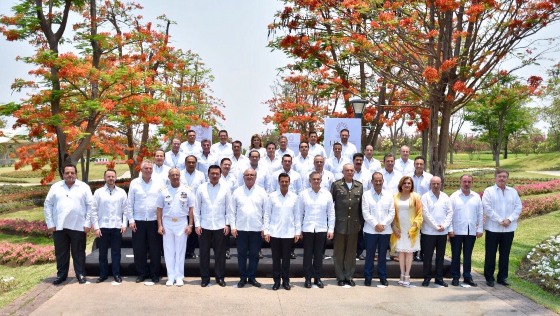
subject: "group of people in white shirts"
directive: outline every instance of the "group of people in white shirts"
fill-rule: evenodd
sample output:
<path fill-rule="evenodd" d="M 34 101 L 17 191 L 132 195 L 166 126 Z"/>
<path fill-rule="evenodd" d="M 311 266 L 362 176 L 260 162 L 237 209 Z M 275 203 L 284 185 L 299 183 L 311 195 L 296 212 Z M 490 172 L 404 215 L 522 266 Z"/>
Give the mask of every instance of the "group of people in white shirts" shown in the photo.
<path fill-rule="evenodd" d="M 288 138 L 281 136 L 277 146 L 272 141 L 263 147 L 261 137 L 253 134 L 247 155 L 243 155 L 241 141 L 229 143 L 227 130 L 219 130 L 219 142 L 213 144 L 208 140 L 196 141 L 196 131 L 188 130 L 186 142 L 173 138 L 170 151 L 157 150 L 152 161 L 142 162 L 140 177 L 131 182 L 126 205 L 120 210 L 123 221 L 104 228 L 118 229 L 121 234 L 129 224 L 133 232 L 133 247 L 138 275 L 137 282 L 142 282 L 149 277 L 157 284 L 160 277 L 158 262 L 147 265 L 147 251 L 152 259 L 161 253 L 158 238 L 162 238 L 168 276 L 167 285 L 183 286 L 185 256 L 193 256 L 195 250 L 184 246 L 191 236 L 198 236 L 200 243 L 201 286 L 208 286 L 210 281 L 209 263 L 210 245 L 214 247 L 216 283 L 225 287 L 224 277 L 227 237 L 230 233 L 237 241 L 240 276 L 238 287 L 248 284 L 261 287 L 255 278 L 258 261 L 254 251 L 260 251 L 261 236 L 268 242 L 275 237 L 271 229 L 270 201 L 283 204 L 288 193 L 297 196 L 304 192 L 329 192 L 335 180 L 358 181 L 363 186 L 362 217 L 363 228 L 356 247 L 356 258 L 365 260 L 365 285 L 371 285 L 374 253 L 378 253 L 378 274 L 381 284 L 386 286 L 385 255 L 390 238 L 402 239 L 401 233 L 411 240 L 411 245 L 399 259 L 401 267 L 400 285 L 408 285 L 413 251 L 421 250 L 413 245 L 423 239 L 430 241 L 424 259 L 424 286 L 428 286 L 433 275 L 431 267 L 433 251 L 436 251 L 435 283 L 447 287 L 443 279 L 443 256 L 447 236 L 451 237 L 453 286 L 459 285 L 461 248 L 464 248 L 463 275 L 465 284 L 476 286 L 470 271 L 470 254 L 476 238 L 482 236 L 483 224 L 487 231 L 487 264 L 484 275 L 489 286 L 494 286 L 495 255 L 499 245 L 500 257 L 498 283 L 507 286 L 507 259 L 521 205 L 516 191 L 505 185 L 509 174 L 504 169 L 496 172 L 496 186 L 485 190 L 485 203 L 471 189 L 472 175 L 461 176 L 461 188 L 449 198 L 441 189 L 441 179 L 424 171 L 425 158 L 409 159 L 410 151 L 406 145 L 401 148 L 399 160 L 390 154 L 384 156 L 383 165 L 373 157 L 374 150 L 371 145 L 366 146 L 362 155 L 349 140 L 349 130 L 340 130 L 340 143 L 334 143 L 330 157 L 318 142 L 317 132 L 310 132 L 306 141 L 300 142 L 297 156 L 288 147 Z M 302 222 L 292 214 L 291 228 L 278 227 L 280 238 L 291 242 L 273 247 L 274 290 L 278 289 L 282 277 L 282 286 L 289 291 L 289 259 L 293 256 L 293 243 L 300 238 Z M 74 210 L 64 210 L 67 215 L 76 212 L 84 217 L 84 230 L 93 227 L 99 237 L 107 216 L 99 206 L 112 196 L 98 194 Z M 321 257 L 304 253 L 305 287 L 311 287 L 310 278 L 315 276 L 315 285 L 323 287 L 320 277 Z M 331 239 L 334 228 L 334 206 L 324 200 L 321 231 L 322 240 Z M 44 206 L 48 225 L 52 227 L 58 202 L 48 196 Z M 61 284 L 67 277 L 66 253 L 54 284 Z M 371 235 L 383 235 L 383 241 L 376 250 L 371 248 Z M 65 180 L 50 189 L 59 191 L 62 184 L 68 192 L 73 185 Z M 112 263 L 114 279 L 121 281 L 117 265 Z M 114 188 L 114 175 L 110 174 L 106 189 Z M 100 275 L 98 283 L 107 279 L 108 270 L 106 261 L 104 275 Z M 483 209 L 487 216 L 486 224 L 482 222 Z M 85 273 L 80 266 L 80 284 Z M 402 207 L 409 213 L 398 214 Z M 367 257 L 360 254 L 367 248 Z M 66 227 L 54 224 L 58 230 Z M 425 234 L 415 239 L 419 231 Z M 441 236 L 432 239 L 429 235 Z"/>

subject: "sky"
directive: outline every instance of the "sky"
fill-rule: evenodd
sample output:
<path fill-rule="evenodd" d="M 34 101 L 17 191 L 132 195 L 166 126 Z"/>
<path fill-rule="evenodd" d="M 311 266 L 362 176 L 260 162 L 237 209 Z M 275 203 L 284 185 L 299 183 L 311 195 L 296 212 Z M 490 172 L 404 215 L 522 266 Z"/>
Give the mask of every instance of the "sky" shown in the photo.
<path fill-rule="evenodd" d="M 283 8 L 283 2 L 275 0 L 142 0 L 144 21 L 156 21 L 156 17 L 163 14 L 177 23 L 171 27 L 171 45 L 184 50 L 191 50 L 199 55 L 207 67 L 211 69 L 215 80 L 211 85 L 215 96 L 223 101 L 225 105 L 224 112 L 226 120 L 222 122 L 220 127 L 228 130 L 231 138 L 242 141 L 247 148 L 251 134 L 264 132 L 271 127 L 263 124 L 263 117 L 270 113 L 264 102 L 272 97 L 271 87 L 278 76 L 278 68 L 290 62 L 282 52 L 273 52 L 266 46 L 269 40 L 267 25 L 274 21 L 274 13 Z M 0 68 L 2 72 L 0 79 L 0 104 L 11 101 L 17 101 L 19 96 L 12 94 L 10 86 L 14 79 L 24 77 L 29 69 L 24 63 L 15 61 L 16 56 L 32 55 L 32 47 L 26 43 L 8 42 L 1 37 L 0 42 Z M 535 74 L 544 76 L 549 65 L 559 61 L 557 52 L 539 66 L 525 68 L 516 74 L 525 77 Z M 7 14 L 17 1 L 11 0 L 0 0 L 0 14 Z M 544 32 L 545 36 L 557 35 L 558 22 L 555 27 L 550 27 Z"/>
<path fill-rule="evenodd" d="M 281 52 L 272 52 L 267 46 L 269 40 L 267 25 L 273 22 L 275 12 L 283 7 L 280 1 L 272 0 L 143 0 L 138 2 L 144 6 L 142 13 L 145 21 L 156 21 L 156 17 L 163 14 L 177 23 L 171 27 L 171 45 L 184 50 L 191 50 L 199 55 L 206 66 L 211 69 L 215 79 L 211 86 L 215 96 L 223 101 L 225 106 L 223 110 L 226 120 L 221 122 L 221 127 L 227 129 L 231 138 L 240 140 L 248 147 L 251 134 L 263 132 L 272 127 L 263 124 L 263 117 L 270 113 L 264 102 L 272 97 L 271 87 L 277 78 L 278 68 L 288 64 L 288 58 Z M 0 104 L 11 101 L 17 101 L 20 97 L 12 94 L 10 86 L 14 79 L 24 77 L 29 69 L 24 63 L 15 61 L 16 56 L 27 56 L 33 53 L 32 47 L 26 43 L 8 42 L 2 38 L 0 42 L 0 68 L 3 74 L 0 78 Z M 8 0 L 0 0 L 0 14 L 8 14 L 11 7 L 18 1 Z"/>

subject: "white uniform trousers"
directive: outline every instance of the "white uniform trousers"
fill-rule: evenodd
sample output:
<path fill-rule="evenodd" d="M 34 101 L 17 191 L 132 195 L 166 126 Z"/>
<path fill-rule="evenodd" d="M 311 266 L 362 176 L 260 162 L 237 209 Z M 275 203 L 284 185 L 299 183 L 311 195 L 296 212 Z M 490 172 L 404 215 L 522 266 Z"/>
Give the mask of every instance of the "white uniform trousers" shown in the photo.
<path fill-rule="evenodd" d="M 165 232 L 163 236 L 163 240 L 164 256 L 167 270 L 168 280 L 176 281 L 184 279 L 184 267 L 187 237 L 188 237 L 185 231 L 188 225 L 188 220 L 186 216 L 178 218 L 163 217 L 163 225 Z"/>

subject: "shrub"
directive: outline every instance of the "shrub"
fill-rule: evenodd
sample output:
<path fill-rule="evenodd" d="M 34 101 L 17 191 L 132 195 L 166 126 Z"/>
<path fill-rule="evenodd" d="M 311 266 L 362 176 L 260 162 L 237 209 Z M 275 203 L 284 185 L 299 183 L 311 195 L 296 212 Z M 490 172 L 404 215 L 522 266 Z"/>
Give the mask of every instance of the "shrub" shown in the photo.
<path fill-rule="evenodd" d="M 539 182 L 530 184 L 518 185 L 514 187 L 518 192 L 520 196 L 524 196 L 531 195 L 551 193 L 553 192 L 560 191 L 560 180 L 560 179 L 543 182 Z"/>
<path fill-rule="evenodd" d="M 553 196 L 549 196 L 526 199 L 522 201 L 522 213 L 520 214 L 520 218 L 528 218 L 534 216 L 546 214 L 560 209 L 560 194 Z"/>
<path fill-rule="evenodd" d="M 14 277 L 9 276 L 5 276 L 0 278 L 0 293 L 4 293 L 9 291 L 15 287 L 16 285 L 16 281 Z"/>
<path fill-rule="evenodd" d="M 560 294 L 560 272 L 560 235 L 551 237 L 535 247 L 525 258 L 522 263 L 522 267 L 519 272 L 520 276 L 526 278 L 542 287 L 546 290 L 554 294 Z"/>
<path fill-rule="evenodd" d="M 24 265 L 30 265 L 48 263 L 56 261 L 54 250 L 54 246 L 44 246 L 34 245 L 30 243 L 15 244 L 7 242 L 2 242 L 0 245 L 0 264 L 11 264 L 19 266 Z"/>
<path fill-rule="evenodd" d="M 10 234 L 15 234 L 27 236 L 29 235 L 36 236 L 49 236 L 52 234 L 49 231 L 45 222 L 37 220 L 33 221 L 29 221 L 24 219 L 0 219 L 0 231 Z"/>

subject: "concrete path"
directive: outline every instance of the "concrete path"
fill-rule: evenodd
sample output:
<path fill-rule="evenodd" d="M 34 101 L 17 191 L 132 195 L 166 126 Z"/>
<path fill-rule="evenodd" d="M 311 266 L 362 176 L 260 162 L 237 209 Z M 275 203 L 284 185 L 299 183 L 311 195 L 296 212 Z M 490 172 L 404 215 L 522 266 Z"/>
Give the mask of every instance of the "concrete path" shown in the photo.
<path fill-rule="evenodd" d="M 125 278 L 121 286 L 110 283 L 79 285 L 75 279 L 63 286 L 56 287 L 46 283 L 41 284 L 42 290 L 21 301 L 23 306 L 10 305 L 0 312 L 4 315 L 113 315 L 121 314 L 138 315 L 150 314 L 155 315 L 221 315 L 230 313 L 238 315 L 409 315 L 556 315 L 556 314 L 505 287 L 498 285 L 494 288 L 488 288 L 482 281 L 482 277 L 477 276 L 479 287 L 473 288 L 452 287 L 446 288 L 437 288 L 432 284 L 429 288 L 420 287 L 420 280 L 413 280 L 414 288 L 405 288 L 397 285 L 396 280 L 391 280 L 388 288 L 377 288 L 375 281 L 373 287 L 365 287 L 362 280 L 357 280 L 357 286 L 353 288 L 338 287 L 333 279 L 325 280 L 325 289 L 307 289 L 303 287 L 303 279 L 292 279 L 292 291 L 279 290 L 275 291 L 271 290 L 272 280 L 264 278 L 258 280 L 264 284 L 262 288 L 255 288 L 249 285 L 241 289 L 235 287 L 238 280 L 234 278 L 226 278 L 227 286 L 222 288 L 214 284 L 206 288 L 200 288 L 200 279 L 188 278 L 184 287 L 165 287 L 165 277 L 160 284 L 153 286 L 134 283 L 134 277 Z M 43 300 L 39 305 L 35 300 Z M 50 299 L 45 300 L 50 295 Z"/>

